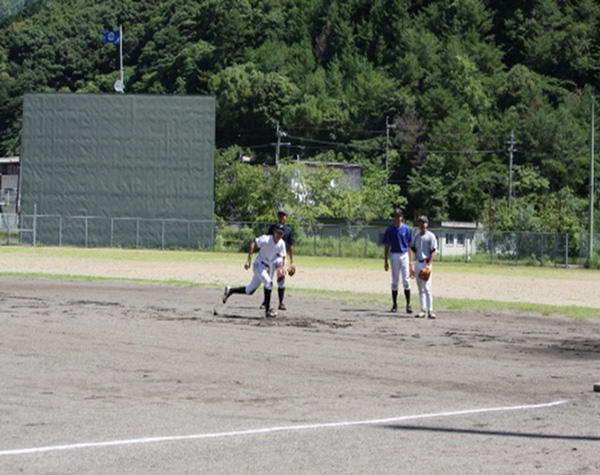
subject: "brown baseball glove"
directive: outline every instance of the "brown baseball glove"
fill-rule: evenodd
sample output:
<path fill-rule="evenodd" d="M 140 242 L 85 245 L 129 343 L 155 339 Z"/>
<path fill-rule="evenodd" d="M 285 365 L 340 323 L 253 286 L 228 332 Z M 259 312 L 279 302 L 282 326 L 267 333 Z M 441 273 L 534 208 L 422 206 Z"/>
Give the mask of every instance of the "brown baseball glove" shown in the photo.
<path fill-rule="evenodd" d="M 288 269 L 288 274 L 290 277 L 294 275 L 296 273 L 296 269 L 294 265 L 292 263 Z"/>
<path fill-rule="evenodd" d="M 425 267 L 421 269 L 419 273 L 419 278 L 422 280 L 426 281 L 430 278 L 431 274 L 431 267 Z"/>

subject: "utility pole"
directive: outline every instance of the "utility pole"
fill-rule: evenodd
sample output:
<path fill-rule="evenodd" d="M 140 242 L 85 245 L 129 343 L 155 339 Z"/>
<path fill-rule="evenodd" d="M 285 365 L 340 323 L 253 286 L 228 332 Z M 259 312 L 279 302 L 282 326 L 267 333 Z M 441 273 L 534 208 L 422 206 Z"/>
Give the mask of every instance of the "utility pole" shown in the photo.
<path fill-rule="evenodd" d="M 390 134 L 389 132 L 391 128 L 396 128 L 395 124 L 389 123 L 389 116 L 386 116 L 386 150 L 385 154 L 386 170 L 386 184 L 388 184 L 389 176 L 389 138 Z"/>
<path fill-rule="evenodd" d="M 512 198 L 513 176 L 513 155 L 516 150 L 515 145 L 516 143 L 514 139 L 514 130 L 511 130 L 510 141 L 506 142 L 510 146 L 508 147 L 509 157 L 509 185 L 508 202 L 508 206 L 510 210 L 512 203 Z"/>
<path fill-rule="evenodd" d="M 285 145 L 289 146 L 292 144 L 289 142 L 282 143 L 280 138 L 288 136 L 287 135 L 287 133 L 281 130 L 279 121 L 277 121 L 277 125 L 276 132 L 277 140 L 275 146 L 276 146 L 275 155 L 275 165 L 277 170 L 279 170 L 280 150 L 281 145 Z"/>
<path fill-rule="evenodd" d="M 590 193 L 589 216 L 589 240 L 588 259 L 591 266 L 594 246 L 594 176 L 595 148 L 595 129 L 594 118 L 595 96 L 591 95 L 591 135 L 590 158 Z"/>

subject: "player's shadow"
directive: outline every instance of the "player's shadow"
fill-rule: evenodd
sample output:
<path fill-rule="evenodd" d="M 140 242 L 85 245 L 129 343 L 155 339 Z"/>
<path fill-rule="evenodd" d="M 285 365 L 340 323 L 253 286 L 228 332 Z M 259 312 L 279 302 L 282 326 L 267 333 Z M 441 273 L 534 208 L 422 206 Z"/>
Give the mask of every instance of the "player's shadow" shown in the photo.
<path fill-rule="evenodd" d="M 379 317 L 399 319 L 413 319 L 415 318 L 414 314 L 407 314 L 402 312 L 394 313 L 384 310 L 378 311 L 371 308 L 341 308 L 340 312 L 361 314 L 362 315 L 372 317 Z"/>
<path fill-rule="evenodd" d="M 568 440 L 591 441 L 600 441 L 600 437 L 586 435 L 582 436 L 576 435 L 544 434 L 538 433 L 499 431 L 472 429 L 466 429 L 439 427 L 423 426 L 401 425 L 394 424 L 382 426 L 388 429 L 411 431 L 435 432 L 442 433 L 463 434 L 492 436 L 511 437 L 533 438 L 546 439 Z"/>
<path fill-rule="evenodd" d="M 264 312 L 264 310 L 260 310 L 257 306 L 239 306 L 235 308 L 224 309 L 218 312 L 218 316 L 222 318 L 232 319 L 247 320 L 263 320 L 264 316 L 259 314 Z M 254 312 L 254 315 L 250 314 Z"/>
<path fill-rule="evenodd" d="M 259 316 L 254 316 L 244 315 L 233 313 L 222 313 L 218 315 L 218 316 L 222 318 L 230 319 L 249 320 L 263 320 L 264 318 L 265 317 Z"/>

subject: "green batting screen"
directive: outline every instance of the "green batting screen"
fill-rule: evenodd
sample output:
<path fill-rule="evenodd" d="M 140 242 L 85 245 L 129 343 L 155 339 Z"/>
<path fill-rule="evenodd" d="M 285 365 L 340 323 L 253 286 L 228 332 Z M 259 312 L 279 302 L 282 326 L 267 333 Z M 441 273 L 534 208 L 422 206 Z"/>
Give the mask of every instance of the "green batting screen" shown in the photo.
<path fill-rule="evenodd" d="M 212 245 L 214 222 L 215 97 L 201 96 L 124 95 L 118 94 L 26 94 L 24 98 L 21 161 L 21 197 L 20 212 L 27 228 L 35 229 L 33 236 L 39 243 L 99 246 L 150 247 L 208 247 Z"/>

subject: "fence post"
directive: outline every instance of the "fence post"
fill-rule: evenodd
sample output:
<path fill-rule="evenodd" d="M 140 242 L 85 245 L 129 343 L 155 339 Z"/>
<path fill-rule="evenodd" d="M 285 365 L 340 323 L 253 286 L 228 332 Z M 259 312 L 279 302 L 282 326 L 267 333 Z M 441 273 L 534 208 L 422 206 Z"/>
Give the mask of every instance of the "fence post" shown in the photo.
<path fill-rule="evenodd" d="M 161 249 L 163 249 L 164 251 L 165 237 L 165 222 L 163 218 L 162 223 L 161 240 Z"/>
<path fill-rule="evenodd" d="M 543 233 L 540 233 L 540 266 L 543 266 L 543 248 L 544 244 L 543 237 L 544 237 Z"/>
<path fill-rule="evenodd" d="M 568 232 L 566 233 L 565 234 L 565 268 L 568 268 L 569 252 L 568 253 L 569 241 L 569 236 Z"/>
<path fill-rule="evenodd" d="M 110 219 L 110 240 L 109 240 L 111 249 L 113 247 L 113 243 L 114 225 L 114 219 L 112 216 Z"/>
<path fill-rule="evenodd" d="M 34 211 L 33 220 L 32 239 L 32 243 L 35 248 L 36 245 L 36 236 L 37 216 L 37 205 L 38 204 L 34 203 Z"/>
<path fill-rule="evenodd" d="M 85 248 L 89 247 L 88 246 L 88 218 L 86 215 L 84 218 L 85 240 Z"/>
<path fill-rule="evenodd" d="M 338 257 L 341 257 L 341 251 L 342 245 L 341 247 L 342 235 L 342 229 L 340 226 L 338 229 Z"/>
<path fill-rule="evenodd" d="M 518 264 L 519 258 L 519 232 L 515 232 L 515 264 L 519 265 Z"/>
<path fill-rule="evenodd" d="M 136 218 L 136 249 L 138 248 L 139 244 L 139 218 Z"/>

